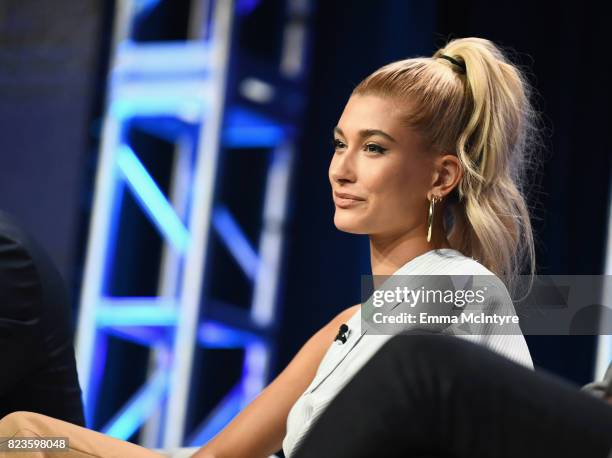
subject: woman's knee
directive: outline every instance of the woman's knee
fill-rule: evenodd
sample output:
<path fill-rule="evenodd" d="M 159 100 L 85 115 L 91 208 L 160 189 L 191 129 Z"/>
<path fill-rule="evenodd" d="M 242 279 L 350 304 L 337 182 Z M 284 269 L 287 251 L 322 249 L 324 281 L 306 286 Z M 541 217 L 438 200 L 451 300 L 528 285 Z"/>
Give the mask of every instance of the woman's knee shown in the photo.
<path fill-rule="evenodd" d="M 7 433 L 13 434 L 17 431 L 24 428 L 32 423 L 32 419 L 39 415 L 35 413 L 27 411 L 16 411 L 8 414 L 1 419 L 0 420 L 0 435 Z"/>

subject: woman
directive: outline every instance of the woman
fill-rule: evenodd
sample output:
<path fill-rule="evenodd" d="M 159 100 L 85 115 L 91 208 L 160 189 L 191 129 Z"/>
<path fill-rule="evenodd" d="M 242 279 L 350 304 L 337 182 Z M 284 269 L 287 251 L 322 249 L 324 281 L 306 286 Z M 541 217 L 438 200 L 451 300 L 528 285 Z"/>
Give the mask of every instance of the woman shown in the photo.
<path fill-rule="evenodd" d="M 533 127 L 533 113 L 529 101 L 529 89 L 522 75 L 490 41 L 474 38 L 452 40 L 430 58 L 416 58 L 391 63 L 374 72 L 355 88 L 334 131 L 334 153 L 328 170 L 335 210 L 334 224 L 342 231 L 369 235 L 372 275 L 423 274 L 494 274 L 510 285 L 526 262 L 532 275 L 535 269 L 533 241 L 528 211 L 521 190 L 523 169 Z M 362 334 L 360 327 L 361 303 L 344 310 L 308 340 L 285 369 L 231 423 L 193 456 L 198 457 L 266 457 L 282 448 L 288 457 L 329 402 L 390 336 Z M 505 336 L 483 335 L 469 337 L 531 368 L 532 362 L 522 334 Z M 28 414 L 13 414 L 10 422 L 0 422 L 0 436 L 7 436 L 7 428 L 15 430 Z M 347 323 L 349 331 L 343 344 L 332 343 L 341 324 Z M 103 436 L 93 441 L 103 451 Z"/>
<path fill-rule="evenodd" d="M 334 131 L 335 152 L 330 165 L 329 176 L 336 206 L 334 223 L 342 231 L 370 235 L 372 275 L 441 274 L 497 275 L 509 284 L 513 283 L 524 261 L 528 259 L 531 272 L 535 270 L 533 239 L 527 207 L 521 193 L 521 175 L 534 118 L 529 102 L 528 86 L 520 73 L 490 41 L 474 38 L 452 40 L 430 58 L 407 59 L 386 65 L 369 76 L 355 88 Z M 332 347 L 325 356 L 313 381 L 289 412 L 283 450 L 289 456 L 321 413 L 341 388 L 390 336 L 363 335 L 359 326 L 361 309 L 357 309 L 347 324 L 358 331 L 347 339 L 348 350 L 338 352 Z M 532 363 L 523 335 L 468 336 L 532 369 Z M 453 218 L 448 228 L 444 217 L 447 211 Z M 428 220 L 428 206 L 434 217 Z"/>

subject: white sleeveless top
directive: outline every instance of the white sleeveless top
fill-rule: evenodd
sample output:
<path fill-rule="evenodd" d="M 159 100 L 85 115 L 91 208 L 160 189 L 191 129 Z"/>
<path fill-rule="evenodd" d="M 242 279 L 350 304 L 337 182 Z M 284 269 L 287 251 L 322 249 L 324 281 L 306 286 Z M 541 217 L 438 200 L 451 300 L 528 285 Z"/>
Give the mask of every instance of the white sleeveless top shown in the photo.
<path fill-rule="evenodd" d="M 315 421 L 331 401 L 359 370 L 392 335 L 374 335 L 361 332 L 361 308 L 347 322 L 349 330 L 346 342 L 340 345 L 338 341 L 332 343 L 323 358 L 311 383 L 295 403 L 289 413 L 286 424 L 286 433 L 282 445 L 285 456 L 289 458 Z M 454 249 L 446 248 L 427 252 L 413 259 L 396 271 L 393 275 L 494 275 L 491 271 L 473 259 Z M 455 336 L 479 343 L 533 370 L 533 363 L 523 335 L 459 335 Z M 512 307 L 510 314 L 515 313 L 509 293 L 504 308 L 508 315 L 508 307 Z"/>

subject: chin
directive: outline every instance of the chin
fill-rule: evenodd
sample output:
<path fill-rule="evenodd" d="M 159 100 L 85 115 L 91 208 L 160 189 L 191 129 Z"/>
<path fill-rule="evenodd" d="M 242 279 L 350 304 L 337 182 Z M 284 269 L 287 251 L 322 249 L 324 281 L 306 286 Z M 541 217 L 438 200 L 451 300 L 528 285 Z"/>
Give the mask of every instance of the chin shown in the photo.
<path fill-rule="evenodd" d="M 338 213 L 344 210 L 336 210 L 334 218 L 334 224 L 338 230 L 349 233 L 356 234 L 367 234 L 366 226 L 363 223 L 363 222 L 351 215 L 343 215 Z"/>

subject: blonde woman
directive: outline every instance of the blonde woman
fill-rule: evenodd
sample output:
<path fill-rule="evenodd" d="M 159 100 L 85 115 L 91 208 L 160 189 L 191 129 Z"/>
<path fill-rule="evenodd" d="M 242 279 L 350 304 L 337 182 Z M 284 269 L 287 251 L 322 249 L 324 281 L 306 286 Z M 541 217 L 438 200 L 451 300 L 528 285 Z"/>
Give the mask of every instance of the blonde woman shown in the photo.
<path fill-rule="evenodd" d="M 372 275 L 425 274 L 491 275 L 510 285 L 523 267 L 533 274 L 535 267 L 533 240 L 528 210 L 522 192 L 522 176 L 534 123 L 527 82 L 521 73 L 492 42 L 477 37 L 453 40 L 431 57 L 407 59 L 383 66 L 359 84 L 350 97 L 333 133 L 334 151 L 328 171 L 335 208 L 334 224 L 341 231 L 369 235 Z M 339 314 L 308 340 L 285 369 L 230 424 L 193 456 L 198 457 L 267 457 L 282 448 L 286 456 L 290 456 L 328 404 L 391 336 L 362 334 L 360 327 L 361 307 L 358 303 Z M 531 369 L 533 365 L 522 334 L 508 335 L 475 335 L 471 339 Z M 20 413 L 0 422 L 0 436 L 5 436 L 32 420 L 32 414 Z M 85 443 L 87 449 L 104 456 L 104 435 Z M 69 434 L 74 445 L 91 433 L 75 427 Z M 341 346 L 333 342 L 341 325 L 346 324 L 349 332 Z M 66 427 L 47 418 L 43 423 L 57 436 L 66 434 L 52 429 Z M 498 302 L 513 307 L 506 290 Z"/>

